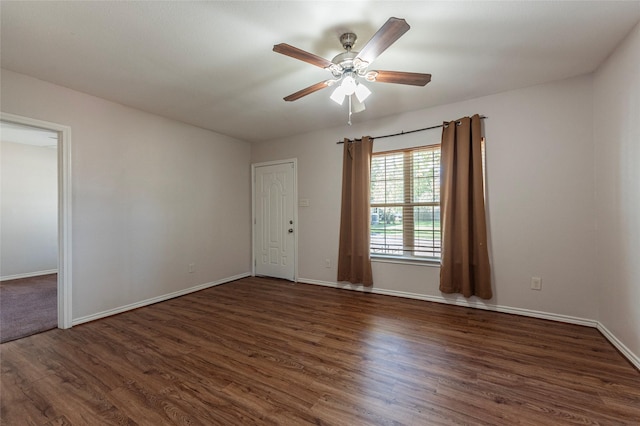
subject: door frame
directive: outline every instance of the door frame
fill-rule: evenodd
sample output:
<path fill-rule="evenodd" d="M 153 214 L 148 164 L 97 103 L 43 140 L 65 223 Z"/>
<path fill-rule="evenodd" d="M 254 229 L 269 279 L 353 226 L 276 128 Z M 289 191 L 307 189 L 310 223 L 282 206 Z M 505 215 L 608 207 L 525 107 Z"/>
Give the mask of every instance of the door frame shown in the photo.
<path fill-rule="evenodd" d="M 64 125 L 8 113 L 0 112 L 0 120 L 5 122 L 29 126 L 58 132 L 58 255 L 57 307 L 58 317 L 58 328 L 65 329 L 72 328 L 72 197 L 71 162 L 72 158 L 71 151 L 71 127 Z"/>
<path fill-rule="evenodd" d="M 256 272 L 256 220 L 256 208 L 255 204 L 256 186 L 256 168 L 261 167 L 283 164 L 293 164 L 293 208 L 294 234 L 294 282 L 298 282 L 298 232 L 299 228 L 298 219 L 298 194 L 297 189 L 298 185 L 297 180 L 298 180 L 297 173 L 298 171 L 297 158 L 278 160 L 251 164 L 251 197 L 252 213 L 251 217 L 252 239 L 251 250 L 252 248 L 251 263 L 251 273 L 255 278 Z"/>

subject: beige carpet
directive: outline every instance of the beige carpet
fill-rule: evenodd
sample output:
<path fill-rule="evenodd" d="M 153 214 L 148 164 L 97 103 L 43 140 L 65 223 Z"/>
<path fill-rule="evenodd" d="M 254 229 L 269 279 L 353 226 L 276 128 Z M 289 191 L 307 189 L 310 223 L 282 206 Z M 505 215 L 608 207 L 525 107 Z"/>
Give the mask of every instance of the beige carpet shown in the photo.
<path fill-rule="evenodd" d="M 0 282 L 0 343 L 24 337 L 57 327 L 57 274 L 50 274 L 41 276 Z"/>

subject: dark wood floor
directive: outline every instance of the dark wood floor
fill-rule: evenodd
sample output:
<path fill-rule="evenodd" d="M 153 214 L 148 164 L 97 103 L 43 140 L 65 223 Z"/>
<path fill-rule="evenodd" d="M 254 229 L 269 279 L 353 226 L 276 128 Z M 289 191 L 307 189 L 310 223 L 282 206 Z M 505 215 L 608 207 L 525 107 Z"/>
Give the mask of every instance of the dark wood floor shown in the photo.
<path fill-rule="evenodd" d="M 472 309 L 260 278 L 249 278 L 66 330 L 54 330 L 1 345 L 1 421 L 3 425 L 100 425 L 105 424 L 172 425 L 324 424 L 329 425 L 429 425 L 488 424 L 492 425 L 637 424 L 640 420 L 640 374 L 595 329 Z"/>

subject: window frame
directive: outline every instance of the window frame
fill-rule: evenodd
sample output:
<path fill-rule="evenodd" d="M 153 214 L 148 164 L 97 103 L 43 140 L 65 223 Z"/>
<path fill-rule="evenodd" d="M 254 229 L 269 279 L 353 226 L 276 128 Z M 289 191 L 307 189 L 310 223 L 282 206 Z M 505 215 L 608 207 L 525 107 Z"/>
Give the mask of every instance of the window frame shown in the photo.
<path fill-rule="evenodd" d="M 413 211 L 414 207 L 422 207 L 439 208 L 441 204 L 439 191 L 440 183 L 440 174 L 439 169 L 437 175 L 438 181 L 433 184 L 438 190 L 437 195 L 437 201 L 413 201 L 414 178 L 412 166 L 413 166 L 412 156 L 414 152 L 423 151 L 441 151 L 441 143 L 430 144 L 376 152 L 372 153 L 372 164 L 375 157 L 403 153 L 402 169 L 403 177 L 403 199 L 401 203 L 396 202 L 388 203 L 373 203 L 373 196 L 370 202 L 370 212 L 375 208 L 401 208 L 403 217 L 402 224 L 402 233 L 403 239 L 402 254 L 375 253 L 370 241 L 370 256 L 373 261 L 392 263 L 398 263 L 419 264 L 429 266 L 441 266 L 441 256 L 422 256 L 414 254 L 415 248 L 405 244 L 406 241 L 415 241 L 416 225 Z M 438 227 L 434 229 L 440 236 L 440 248 L 442 239 L 442 231 L 441 224 L 438 217 Z M 370 236 L 371 234 L 371 218 L 370 220 Z"/>

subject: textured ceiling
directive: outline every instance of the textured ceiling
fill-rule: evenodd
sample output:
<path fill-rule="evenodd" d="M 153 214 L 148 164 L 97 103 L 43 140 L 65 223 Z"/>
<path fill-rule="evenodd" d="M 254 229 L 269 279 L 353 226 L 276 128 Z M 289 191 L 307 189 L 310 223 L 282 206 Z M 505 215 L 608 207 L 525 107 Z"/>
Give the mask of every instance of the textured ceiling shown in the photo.
<path fill-rule="evenodd" d="M 340 107 L 330 100 L 331 88 L 292 102 L 284 102 L 282 97 L 330 77 L 329 72 L 271 51 L 274 44 L 284 42 L 329 59 L 342 51 L 337 36 L 347 30 L 358 34 L 357 51 L 390 16 L 405 18 L 412 28 L 373 63 L 372 69 L 432 73 L 432 82 L 423 87 L 378 83 L 368 85 L 373 93 L 367 101 L 367 110 L 354 116 L 354 122 L 365 121 L 402 112 L 444 104 L 591 72 L 606 58 L 640 18 L 640 1 L 462 2 L 357 1 L 329 2 L 237 1 L 185 2 L 19 2 L 1 1 L 1 63 L 4 68 L 251 142 L 270 140 L 328 127 L 346 125 L 347 103 Z"/>

